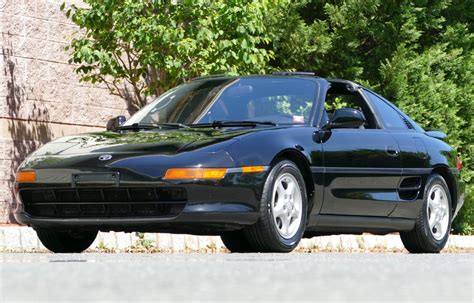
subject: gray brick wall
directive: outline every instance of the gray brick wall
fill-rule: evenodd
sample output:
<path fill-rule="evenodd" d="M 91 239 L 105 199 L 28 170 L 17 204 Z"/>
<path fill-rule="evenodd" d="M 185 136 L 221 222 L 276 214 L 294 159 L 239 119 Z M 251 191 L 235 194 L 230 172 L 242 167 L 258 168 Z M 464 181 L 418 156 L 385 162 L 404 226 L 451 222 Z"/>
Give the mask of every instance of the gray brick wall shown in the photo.
<path fill-rule="evenodd" d="M 80 30 L 66 18 L 59 8 L 61 3 L 83 5 L 80 1 L 28 0 L 0 0 L 0 46 L 1 50 L 0 65 L 0 223 L 11 222 L 10 214 L 13 200 L 11 188 L 16 168 L 26 155 L 44 143 L 57 137 L 69 134 L 100 130 L 110 117 L 126 113 L 126 105 L 123 100 L 111 95 L 104 86 L 81 83 L 73 70 L 75 66 L 68 64 L 68 55 L 64 48 L 73 35 Z"/>

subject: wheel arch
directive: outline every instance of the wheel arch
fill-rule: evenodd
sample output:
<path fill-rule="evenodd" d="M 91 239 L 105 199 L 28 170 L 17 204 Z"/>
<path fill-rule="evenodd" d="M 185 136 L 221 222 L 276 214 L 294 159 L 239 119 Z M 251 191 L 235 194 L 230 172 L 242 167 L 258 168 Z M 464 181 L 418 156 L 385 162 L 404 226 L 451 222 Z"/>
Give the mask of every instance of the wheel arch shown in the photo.
<path fill-rule="evenodd" d="M 313 199 L 315 191 L 315 184 L 308 159 L 298 150 L 289 148 L 281 151 L 272 160 L 270 165 L 273 166 L 278 162 L 284 159 L 289 160 L 295 163 L 299 169 L 303 177 L 305 184 L 308 202 L 308 215 L 310 214 L 313 206 Z"/>
<path fill-rule="evenodd" d="M 455 177 L 452 174 L 448 166 L 444 165 L 437 165 L 432 168 L 431 174 L 437 174 L 441 176 L 445 181 L 448 187 L 450 193 L 452 205 L 451 206 L 451 211 L 453 212 L 453 216 L 456 209 L 458 198 L 457 196 L 456 183 Z"/>

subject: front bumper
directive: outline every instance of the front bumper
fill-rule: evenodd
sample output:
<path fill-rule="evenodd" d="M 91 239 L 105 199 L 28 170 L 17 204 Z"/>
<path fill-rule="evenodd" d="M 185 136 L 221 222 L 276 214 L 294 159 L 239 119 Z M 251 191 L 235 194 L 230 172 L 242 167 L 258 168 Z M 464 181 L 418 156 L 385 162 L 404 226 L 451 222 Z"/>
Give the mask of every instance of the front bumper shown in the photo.
<path fill-rule="evenodd" d="M 17 211 L 14 215 L 16 220 L 20 223 L 34 228 L 57 229 L 63 230 L 72 229 L 91 229 L 105 231 L 132 231 L 155 232 L 166 232 L 200 234 L 218 234 L 224 231 L 240 229 L 244 226 L 253 224 L 258 220 L 259 214 L 256 210 L 249 206 L 238 203 L 225 203 L 213 202 L 215 203 L 197 204 L 193 204 L 185 207 L 179 215 L 172 217 L 146 217 L 96 218 L 45 218 L 33 217 L 21 210 Z"/>
<path fill-rule="evenodd" d="M 102 185 L 85 183 L 79 186 L 69 183 L 40 183 L 20 184 L 17 196 L 18 205 L 14 213 L 15 218 L 19 223 L 36 228 L 63 229 L 95 229 L 105 231 L 132 231 L 165 232 L 200 234 L 217 234 L 223 231 L 239 229 L 244 226 L 253 224 L 258 220 L 261 195 L 267 172 L 247 174 L 237 172 L 228 174 L 223 180 L 182 181 L 144 180 L 130 182 L 122 181 L 115 184 Z M 171 189 L 179 189 L 185 192 L 185 196 L 164 194 Z M 151 192 L 156 193 L 155 197 L 143 199 L 144 189 L 152 189 Z M 131 212 L 125 213 L 117 212 L 116 206 L 130 208 Z M 124 191 L 125 199 L 119 198 L 120 191 Z M 160 207 L 174 205 L 165 211 Z M 102 196 L 98 201 L 94 191 Z M 73 199 L 70 195 L 71 191 L 76 193 Z"/>

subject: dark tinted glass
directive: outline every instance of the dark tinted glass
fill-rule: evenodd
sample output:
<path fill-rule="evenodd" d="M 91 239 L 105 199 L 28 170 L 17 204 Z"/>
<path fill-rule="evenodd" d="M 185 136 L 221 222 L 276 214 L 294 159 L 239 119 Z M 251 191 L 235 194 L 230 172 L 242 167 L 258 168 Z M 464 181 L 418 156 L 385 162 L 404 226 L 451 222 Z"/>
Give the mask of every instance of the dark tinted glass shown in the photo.
<path fill-rule="evenodd" d="M 199 80 L 184 84 L 167 92 L 138 112 L 127 121 L 126 126 L 134 123 L 149 124 L 172 123 L 183 123 L 187 124 L 202 123 L 207 123 L 215 121 L 271 121 L 280 124 L 296 124 L 308 122 L 313 104 L 317 84 L 312 80 L 293 78 L 268 77 L 270 78 L 246 78 L 226 80 Z"/>
<path fill-rule="evenodd" d="M 380 114 L 383 121 L 382 121 L 385 127 L 391 129 L 407 129 L 407 127 L 399 113 L 394 109 L 387 103 L 382 99 L 369 91 L 365 90 L 365 92 L 372 102 Z"/>

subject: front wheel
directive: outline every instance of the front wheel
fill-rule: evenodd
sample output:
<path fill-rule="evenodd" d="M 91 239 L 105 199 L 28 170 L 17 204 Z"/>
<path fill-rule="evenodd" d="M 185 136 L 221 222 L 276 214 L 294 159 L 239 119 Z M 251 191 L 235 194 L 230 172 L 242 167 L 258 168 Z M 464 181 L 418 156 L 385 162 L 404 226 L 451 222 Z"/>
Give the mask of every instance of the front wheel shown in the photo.
<path fill-rule="evenodd" d="M 264 187 L 262 195 L 260 211 L 260 217 L 256 224 L 244 230 L 245 237 L 250 245 L 255 251 L 264 252 L 290 252 L 297 246 L 300 241 L 305 230 L 307 215 L 307 199 L 305 183 L 301 173 L 297 166 L 293 162 L 286 160 L 282 160 L 275 165 L 270 172 Z"/>
<path fill-rule="evenodd" d="M 416 221 L 414 228 L 410 232 L 400 232 L 401 239 L 406 249 L 412 253 L 438 253 L 443 249 L 447 242 L 451 225 L 452 218 L 451 203 L 451 196 L 447 185 L 444 179 L 440 175 L 434 174 L 428 178 L 424 193 L 424 202 Z"/>
<path fill-rule="evenodd" d="M 246 237 L 243 231 L 244 230 L 239 230 L 235 231 L 232 231 L 226 232 L 220 235 L 222 241 L 228 250 L 233 253 L 241 253 L 252 252 L 253 250 Z"/>
<path fill-rule="evenodd" d="M 36 232 L 40 240 L 45 247 L 51 251 L 55 253 L 79 253 L 87 249 L 94 241 L 99 231 L 57 231 L 45 229 L 37 229 Z"/>

